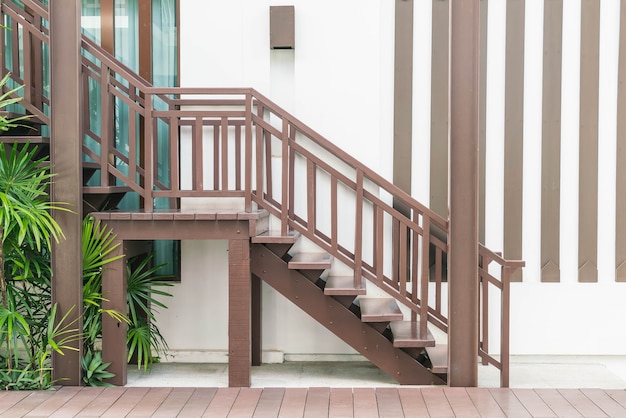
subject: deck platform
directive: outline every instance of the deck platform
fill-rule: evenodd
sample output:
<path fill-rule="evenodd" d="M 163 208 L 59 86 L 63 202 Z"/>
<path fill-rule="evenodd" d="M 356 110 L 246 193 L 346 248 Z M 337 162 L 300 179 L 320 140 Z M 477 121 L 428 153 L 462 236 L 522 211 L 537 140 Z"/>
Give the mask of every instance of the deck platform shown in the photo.
<path fill-rule="evenodd" d="M 493 417 L 626 417 L 626 391 L 593 389 L 496 389 L 435 387 L 331 388 L 325 387 L 305 388 L 131 388 L 63 387 L 55 391 L 0 391 L 0 416 L 25 416 L 154 417 L 279 417 L 300 417 L 304 416 L 325 417 L 472 417 L 488 416 Z"/>

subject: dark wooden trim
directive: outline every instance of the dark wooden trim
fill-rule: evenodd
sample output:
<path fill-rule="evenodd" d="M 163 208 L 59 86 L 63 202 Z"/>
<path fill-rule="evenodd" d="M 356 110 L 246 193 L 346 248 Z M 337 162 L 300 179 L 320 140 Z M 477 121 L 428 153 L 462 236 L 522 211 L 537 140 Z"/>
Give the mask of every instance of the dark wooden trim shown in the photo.
<path fill-rule="evenodd" d="M 598 120 L 599 98 L 599 39 L 600 17 L 600 3 L 596 0 L 582 0 L 581 24 L 580 111 L 579 168 L 579 200 L 578 269 L 578 282 L 594 282 L 598 281 L 597 272 L 597 232 L 598 172 Z"/>
<path fill-rule="evenodd" d="M 54 279 L 52 287 L 53 302 L 58 304 L 58 319 L 72 310 L 68 318 L 78 330 L 82 329 L 82 217 L 82 185 L 81 154 L 82 142 L 80 94 L 80 76 L 81 60 L 80 47 L 81 33 L 80 29 L 81 5 L 80 0 L 56 0 L 50 3 L 50 62 L 51 132 L 50 151 L 52 172 L 55 176 L 51 191 L 51 201 L 64 202 L 75 212 L 53 211 L 52 215 L 59 224 L 66 237 L 61 243 L 53 243 L 51 257 Z M 82 385 L 80 360 L 82 356 L 82 342 L 78 340 L 71 343 L 78 351 L 65 350 L 64 355 L 53 352 L 53 378 L 63 385 Z"/>
<path fill-rule="evenodd" d="M 503 221 L 504 237 L 503 249 L 505 258 L 518 260 L 522 259 L 522 219 L 523 197 L 523 123 L 524 91 L 524 35 L 525 13 L 525 0 L 507 0 L 506 14 L 505 99 L 505 132 L 504 155 L 505 166 L 504 173 L 504 217 Z M 522 269 L 512 276 L 512 281 L 522 281 Z"/>
<path fill-rule="evenodd" d="M 621 0 L 620 15 L 619 63 L 618 76 L 617 130 L 616 163 L 616 250 L 615 259 L 616 277 L 616 281 L 621 282 L 626 282 L 626 0 Z"/>
<path fill-rule="evenodd" d="M 480 39 L 480 4 L 479 0 L 451 3 L 451 58 L 450 98 L 451 102 L 450 123 L 450 237 L 449 259 L 449 306 L 455 307 L 449 311 L 449 361 L 448 384 L 452 386 L 477 387 L 478 379 L 478 290 L 478 167 L 479 119 Z"/>
<path fill-rule="evenodd" d="M 394 184 L 407 193 L 411 194 L 412 150 L 412 125 L 413 121 L 412 108 L 413 50 L 413 0 L 395 0 L 395 45 L 394 72 L 394 135 L 393 180 Z"/>
<path fill-rule="evenodd" d="M 541 282 L 560 282 L 560 201 L 561 113 L 562 31 L 563 7 L 563 0 L 546 0 L 544 4 L 543 80 L 542 129 L 542 171 L 541 180 L 542 184 L 541 205 Z"/>
<path fill-rule="evenodd" d="M 261 279 L 253 274 L 251 277 L 251 351 L 251 366 L 260 366 L 262 362 L 262 283 Z"/>
<path fill-rule="evenodd" d="M 432 0 L 432 43 L 431 82 L 431 123 L 430 168 L 430 208 L 444 218 L 448 218 L 448 170 L 449 88 L 449 23 L 450 9 L 449 0 Z"/>
<path fill-rule="evenodd" d="M 486 98 L 487 94 L 486 90 L 487 80 L 487 57 L 488 13 L 488 0 L 480 0 L 480 89 L 479 116 L 480 120 L 479 137 L 479 233 L 479 242 L 484 245 L 485 243 L 485 201 L 486 179 Z"/>

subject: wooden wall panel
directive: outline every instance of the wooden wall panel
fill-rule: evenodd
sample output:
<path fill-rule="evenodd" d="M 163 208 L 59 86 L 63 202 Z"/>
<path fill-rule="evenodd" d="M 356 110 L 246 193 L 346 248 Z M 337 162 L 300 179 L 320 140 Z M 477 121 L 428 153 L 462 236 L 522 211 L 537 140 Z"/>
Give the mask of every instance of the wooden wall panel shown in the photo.
<path fill-rule="evenodd" d="M 510 259 L 523 259 L 522 252 L 522 204 L 523 168 L 523 117 L 524 95 L 524 35 L 525 13 L 525 0 L 508 0 L 506 9 L 505 104 L 505 138 L 504 151 L 505 155 L 504 174 L 504 257 Z M 522 272 L 520 268 L 512 277 L 512 281 L 520 281 L 522 277 Z"/>
<path fill-rule="evenodd" d="M 430 167 L 430 208 L 443 217 L 448 218 L 448 131 L 449 59 L 449 0 L 432 0 L 432 39 L 431 90 L 431 144 Z"/>
<path fill-rule="evenodd" d="M 487 49 L 488 23 L 488 0 L 480 0 L 480 81 L 479 104 L 479 207 L 478 212 L 479 240 L 483 245 L 485 242 L 485 200 L 486 178 L 486 95 L 487 73 Z"/>
<path fill-rule="evenodd" d="M 615 263 L 616 269 L 616 280 L 620 282 L 626 282 L 626 0 L 621 0 L 620 17 L 620 28 L 619 51 L 618 84 L 617 125 L 616 170 L 616 245 Z"/>
<path fill-rule="evenodd" d="M 598 193 L 598 102 L 599 80 L 599 42 L 600 2 L 596 0 L 582 0 L 581 21 L 580 110 L 579 167 L 579 236 L 578 240 L 579 256 L 579 274 L 578 281 L 583 282 L 597 282 L 597 215 Z"/>
<path fill-rule="evenodd" d="M 541 203 L 541 281 L 548 282 L 558 282 L 560 278 L 560 208 L 561 108 L 562 41 L 563 0 L 545 0 L 544 7 L 543 73 L 542 136 L 542 145 L 541 180 L 542 184 Z"/>

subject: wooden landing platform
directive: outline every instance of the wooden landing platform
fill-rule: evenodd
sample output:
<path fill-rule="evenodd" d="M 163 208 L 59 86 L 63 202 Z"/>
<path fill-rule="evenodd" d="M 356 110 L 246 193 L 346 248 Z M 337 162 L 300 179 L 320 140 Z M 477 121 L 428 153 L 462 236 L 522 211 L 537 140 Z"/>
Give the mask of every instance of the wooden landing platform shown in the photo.
<path fill-rule="evenodd" d="M 374 388 L 144 388 L 92 388 L 64 387 L 55 391 L 36 391 L 32 392 L 0 391 L 0 415 L 11 417 L 29 416 L 90 417 L 202 417 L 304 417 L 461 417 L 626 417 L 626 390 L 574 389 L 497 389 L 432 387 L 424 388 L 400 387 Z"/>

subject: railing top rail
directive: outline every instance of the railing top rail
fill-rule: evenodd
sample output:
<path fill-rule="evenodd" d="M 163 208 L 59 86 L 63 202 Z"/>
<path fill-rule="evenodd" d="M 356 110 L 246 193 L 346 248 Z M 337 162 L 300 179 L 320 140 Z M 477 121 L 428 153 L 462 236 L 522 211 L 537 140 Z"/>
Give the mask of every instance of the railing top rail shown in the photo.
<path fill-rule="evenodd" d="M 516 268 L 520 268 L 525 266 L 525 261 L 521 260 L 508 260 L 484 246 L 483 244 L 479 244 L 479 253 L 481 256 L 485 256 L 503 266 Z"/>
<path fill-rule="evenodd" d="M 47 20 L 49 19 L 49 14 L 47 9 L 40 1 L 28 0 L 22 0 L 22 2 L 25 8 L 27 8 L 31 10 L 36 14 Z"/>

